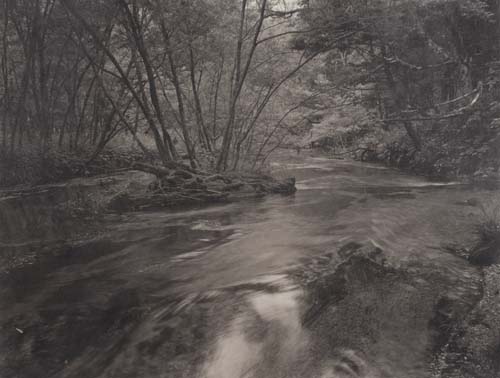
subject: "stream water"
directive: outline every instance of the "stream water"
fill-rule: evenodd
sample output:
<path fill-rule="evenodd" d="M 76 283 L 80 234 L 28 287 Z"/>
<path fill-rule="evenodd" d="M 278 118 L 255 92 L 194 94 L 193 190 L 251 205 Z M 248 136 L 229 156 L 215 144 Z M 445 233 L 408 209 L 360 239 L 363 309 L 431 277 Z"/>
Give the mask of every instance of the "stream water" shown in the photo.
<path fill-rule="evenodd" d="M 478 299 L 480 271 L 446 249 L 451 245 L 466 245 L 473 239 L 471 224 L 478 220 L 478 208 L 469 205 L 493 196 L 491 191 L 453 183 L 434 182 L 375 165 L 330 160 L 316 157 L 294 157 L 275 164 L 277 173 L 296 176 L 298 192 L 292 196 L 277 196 L 180 211 L 170 210 L 107 216 L 98 237 L 80 243 L 57 254 L 0 274 L 0 376 L 5 378 L 84 377 L 132 377 L 269 378 L 290 377 L 317 378 L 358 377 L 418 378 L 436 376 L 435 358 L 440 342 L 440 322 L 435 313 L 444 300 L 453 302 L 453 309 L 465 314 Z"/>

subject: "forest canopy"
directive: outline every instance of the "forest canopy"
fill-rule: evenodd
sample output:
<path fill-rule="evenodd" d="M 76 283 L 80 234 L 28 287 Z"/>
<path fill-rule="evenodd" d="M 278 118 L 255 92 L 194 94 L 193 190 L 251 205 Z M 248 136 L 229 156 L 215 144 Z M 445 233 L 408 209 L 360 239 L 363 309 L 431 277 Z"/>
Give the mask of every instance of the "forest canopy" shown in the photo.
<path fill-rule="evenodd" d="M 289 79 L 312 58 L 290 49 L 287 42 L 293 12 L 289 13 L 281 2 L 259 1 L 196 0 L 192 1 L 139 1 L 32 0 L 20 1 L 4 0 L 2 10 L 2 45 L 1 124 L 2 149 L 12 153 L 27 146 L 45 152 L 51 149 L 91 149 L 95 157 L 113 138 L 126 133 L 147 154 L 151 144 L 163 163 L 177 160 L 184 154 L 193 167 L 208 159 L 218 171 L 238 167 L 241 161 L 258 161 L 283 138 L 284 119 L 280 119 L 294 101 L 271 101 Z"/>
<path fill-rule="evenodd" d="M 57 151 L 82 151 L 91 162 L 111 143 L 129 143 L 146 155 L 154 155 L 164 164 L 184 160 L 192 166 L 220 171 L 259 167 L 272 151 L 286 142 L 287 137 L 307 132 L 307 104 L 322 91 L 313 85 L 318 76 L 326 77 L 331 98 L 352 98 L 371 114 L 371 127 L 385 130 L 393 128 L 403 129 L 411 142 L 409 148 L 420 151 L 434 129 L 448 127 L 458 130 L 478 117 L 489 127 L 496 122 L 498 107 L 499 3 L 495 0 L 378 0 L 374 1 L 312 0 L 290 1 L 266 0 L 118 0 L 107 1 L 73 0 L 3 0 L 1 14 L 0 148 L 4 156 L 35 150 L 41 156 Z"/>

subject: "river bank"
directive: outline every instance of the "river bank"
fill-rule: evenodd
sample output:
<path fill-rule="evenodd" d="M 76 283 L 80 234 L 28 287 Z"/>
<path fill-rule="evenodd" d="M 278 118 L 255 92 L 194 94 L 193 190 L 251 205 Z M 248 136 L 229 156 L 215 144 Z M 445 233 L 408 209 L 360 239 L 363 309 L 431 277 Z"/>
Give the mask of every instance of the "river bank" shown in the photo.
<path fill-rule="evenodd" d="M 125 151 L 110 149 L 90 157 L 84 153 L 46 155 L 40 156 L 35 153 L 20 155 L 11 154 L 0 157 L 0 200 L 15 201 L 15 197 L 28 197 L 32 194 L 48 191 L 61 191 L 62 187 L 68 186 L 68 191 L 81 192 L 80 187 L 93 187 L 94 200 L 87 198 L 80 198 L 80 203 L 74 204 L 76 213 L 95 213 L 109 210 L 122 212 L 167 207 L 187 206 L 263 195 L 273 193 L 290 194 L 295 191 L 293 178 L 278 180 L 266 174 L 255 172 L 230 172 L 216 173 L 209 170 L 191 168 L 186 162 L 172 162 L 167 168 L 157 158 L 129 150 Z M 57 207 L 64 206 L 55 198 L 53 205 Z M 100 196 L 99 187 L 104 193 Z M 83 197 L 89 193 L 82 193 Z"/>
<path fill-rule="evenodd" d="M 495 377 L 500 374 L 500 364 L 498 358 L 500 351 L 500 227 L 498 216 L 498 202 L 488 208 L 489 216 L 476 226 L 476 240 L 474 245 L 467 249 L 455 250 L 458 254 L 481 269 L 480 285 L 478 293 L 478 300 L 471 310 L 463 313 L 454 321 L 450 321 L 454 311 L 449 308 L 449 303 L 444 303 L 440 311 L 445 337 L 436 361 L 437 377 L 484 378 Z M 484 217 L 485 204 L 478 204 L 482 209 Z M 495 218 L 490 214 L 495 214 Z"/>
<path fill-rule="evenodd" d="M 291 194 L 295 192 L 295 180 L 291 178 L 278 180 L 268 175 L 247 173 L 211 174 L 203 172 L 188 171 L 181 168 L 170 170 L 160 166 L 146 165 L 142 164 L 134 166 L 142 170 L 129 168 L 106 174 L 72 179 L 53 184 L 7 189 L 0 190 L 0 240 L 5 241 L 36 237 L 50 237 L 55 230 L 65 233 L 60 224 L 72 219 L 84 225 L 89 219 L 93 220 L 104 213 L 115 212 L 122 213 L 132 211 L 186 207 L 260 197 L 270 194 Z M 22 224 L 16 223 L 22 213 Z"/>
<path fill-rule="evenodd" d="M 477 146 L 473 148 L 464 143 L 450 151 L 441 151 L 437 145 L 427 146 L 418 151 L 404 140 L 396 144 L 383 145 L 377 150 L 369 150 L 363 155 L 359 154 L 355 157 L 365 161 L 378 162 L 416 174 L 440 179 L 457 180 L 476 183 L 491 183 L 500 182 L 500 174 L 499 157 L 496 151 L 497 140 L 490 146 Z"/>
<path fill-rule="evenodd" d="M 338 127 L 334 124 L 325 124 L 320 134 L 313 140 L 309 142 L 310 147 L 324 151 L 328 155 L 343 158 L 348 157 L 361 161 L 382 163 L 411 173 L 439 179 L 460 180 L 471 182 L 500 182 L 500 129 L 498 121 L 491 109 L 482 109 L 476 115 L 446 122 L 414 125 L 413 138 L 404 127 L 397 125 L 380 125 L 375 122 L 361 125 L 354 123 L 344 127 Z"/>
<path fill-rule="evenodd" d="M 343 159 L 347 158 L 363 162 L 383 164 L 387 166 L 399 169 L 412 174 L 419 175 L 439 180 L 459 180 L 465 182 L 484 184 L 494 184 L 500 182 L 500 173 L 499 158 L 490 156 L 483 156 L 486 149 L 480 151 L 470 150 L 466 152 L 460 151 L 455 155 L 451 154 L 444 154 L 436 149 L 424 150 L 417 151 L 406 142 L 386 144 L 378 144 L 359 142 L 345 148 L 338 148 L 332 138 L 332 145 L 321 145 L 312 149 L 319 149 L 326 156 Z"/>
<path fill-rule="evenodd" d="M 436 365 L 436 377 L 485 378 L 497 377 L 500 373 L 500 365 L 498 357 L 500 350 L 500 299 L 499 295 L 500 279 L 500 265 L 493 265 L 482 269 L 482 275 L 479 300 L 471 311 L 461 314 L 459 319 L 452 322 L 445 322 L 447 327 L 447 339 L 437 356 Z M 449 308 L 443 308 L 442 312 L 446 317 L 449 312 Z"/>
<path fill-rule="evenodd" d="M 130 168 L 135 162 L 152 162 L 152 156 L 146 156 L 140 151 L 128 148 L 124 149 L 114 148 L 103 150 L 97 155 L 91 151 L 82 150 L 68 151 L 55 151 L 43 153 L 35 149 L 31 150 L 27 149 L 13 152 L 0 151 L 0 189 L 6 189 L 16 187 L 28 187 L 51 184 L 55 184 L 73 179 L 109 174 L 121 170 Z"/>

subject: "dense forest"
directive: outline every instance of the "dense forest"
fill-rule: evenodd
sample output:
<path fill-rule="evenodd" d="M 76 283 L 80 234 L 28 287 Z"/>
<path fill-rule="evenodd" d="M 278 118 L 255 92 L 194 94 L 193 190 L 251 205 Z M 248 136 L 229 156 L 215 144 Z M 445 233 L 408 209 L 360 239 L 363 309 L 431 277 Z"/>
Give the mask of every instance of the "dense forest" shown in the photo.
<path fill-rule="evenodd" d="M 345 1 L 309 0 L 299 1 L 161 0 L 3 0 L 1 11 L 0 149 L 3 185 L 40 180 L 46 175 L 81 174 L 108 160 L 155 159 L 167 166 L 177 162 L 217 172 L 260 169 L 275 148 L 322 146 L 354 153 L 359 158 L 384 161 L 421 170 L 425 173 L 489 175 L 498 172 L 500 112 L 499 69 L 500 4 L 495 0 L 451 0 Z M 317 128 L 325 129 L 318 142 L 306 139 Z M 338 119 L 346 112 L 351 120 L 340 131 Z"/>
<path fill-rule="evenodd" d="M 365 135 L 363 152 L 369 157 L 416 169 L 422 172 L 444 175 L 468 175 L 485 176 L 498 171 L 499 153 L 499 67 L 500 4 L 496 1 L 369 1 L 348 2 L 338 1 L 312 1 L 301 14 L 312 32 L 296 41 L 301 45 L 316 51 L 342 41 L 326 58 L 326 74 L 340 96 L 351 98 L 358 107 L 368 112 L 354 131 L 355 136 Z"/>

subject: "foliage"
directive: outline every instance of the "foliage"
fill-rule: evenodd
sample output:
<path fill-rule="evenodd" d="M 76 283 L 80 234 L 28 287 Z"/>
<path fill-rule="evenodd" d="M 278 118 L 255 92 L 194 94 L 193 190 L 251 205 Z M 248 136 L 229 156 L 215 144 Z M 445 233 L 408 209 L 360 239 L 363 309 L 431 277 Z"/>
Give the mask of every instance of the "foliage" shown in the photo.
<path fill-rule="evenodd" d="M 488 76 L 489 63 L 495 60 L 498 53 L 498 24 L 495 19 L 498 6 L 495 2 L 488 3 L 480 0 L 459 1 L 445 0 L 419 1 L 411 0 L 366 2 L 309 0 L 305 2 L 308 10 L 302 19 L 311 27 L 310 35 L 303 39 L 305 48 L 313 51 L 327 46 L 336 39 L 343 38 L 342 46 L 331 51 L 329 61 L 331 80 L 355 88 L 360 85 L 369 86 L 364 96 L 366 105 L 378 110 L 380 122 L 388 127 L 399 125 L 405 129 L 415 148 L 420 149 L 425 141 L 417 130 L 432 123 L 448 122 L 472 109 L 474 94 L 481 93 L 480 89 Z"/>
<path fill-rule="evenodd" d="M 481 222 L 476 225 L 475 231 L 478 238 L 477 244 L 470 254 L 470 260 L 475 263 L 483 265 L 489 265 L 493 263 L 497 263 L 500 259 L 500 203 L 496 202 L 493 202 L 488 204 L 480 203 L 482 218 Z"/>
<path fill-rule="evenodd" d="M 56 182 L 66 179 L 82 176 L 89 176 L 104 173 L 122 168 L 127 168 L 138 161 L 148 161 L 149 157 L 144 155 L 141 151 L 128 150 L 122 151 L 116 148 L 103 150 L 92 162 L 88 162 L 89 152 L 84 150 L 68 151 L 56 151 L 45 153 L 41 159 L 40 154 L 33 146 L 27 150 L 17 151 L 13 153 L 2 153 L 0 156 L 0 187 L 5 187 L 26 184 L 32 185 Z"/>
<path fill-rule="evenodd" d="M 1 99 L 0 137 L 2 150 L 11 154 L 35 145 L 41 156 L 48 153 L 83 148 L 91 151 L 91 160 L 100 154 L 110 142 L 120 136 L 126 135 L 147 155 L 153 148 L 164 164 L 186 158 L 193 167 L 212 165 L 217 170 L 238 169 L 241 165 L 252 166 L 266 158 L 268 152 L 281 142 L 286 131 L 285 122 L 289 110 L 303 99 L 282 91 L 298 71 L 314 58 L 290 49 L 288 42 L 294 31 L 293 11 L 287 11 L 283 1 L 229 0 L 192 0 L 188 1 L 130 0 L 97 1 L 81 0 L 4 0 L 0 17 L 3 30 L 0 91 Z"/>
<path fill-rule="evenodd" d="M 485 205 L 483 202 L 480 206 L 482 217 L 481 223 L 477 226 L 476 231 L 480 241 L 484 243 L 488 243 L 494 240 L 500 247 L 500 203 L 492 203 Z"/>
<path fill-rule="evenodd" d="M 276 0 L 191 0 L 187 1 L 133 0 L 94 1 L 86 0 L 4 0 L 0 18 L 2 30 L 0 70 L 0 150 L 12 156 L 25 150 L 40 156 L 85 149 L 92 161 L 112 142 L 128 138 L 146 155 L 155 155 L 166 165 L 186 158 L 191 166 L 221 171 L 258 168 L 277 147 L 291 143 L 311 130 L 319 118 L 328 118 L 326 106 L 333 108 L 349 102 L 352 107 L 362 108 L 363 121 L 354 120 L 362 138 L 371 132 L 389 138 L 388 144 L 393 145 L 395 135 L 407 134 L 399 142 L 401 149 L 417 159 L 451 162 L 462 155 L 470 167 L 476 167 L 475 157 L 460 148 L 475 129 L 482 131 L 474 137 L 472 148 L 487 160 L 492 161 L 498 154 L 493 142 L 498 134 L 496 124 L 500 117 L 499 52 L 500 20 L 498 0 L 374 0 L 304 0 L 289 3 Z M 443 137 L 454 141 L 443 147 Z M 332 104 L 316 106 L 318 101 Z"/>

